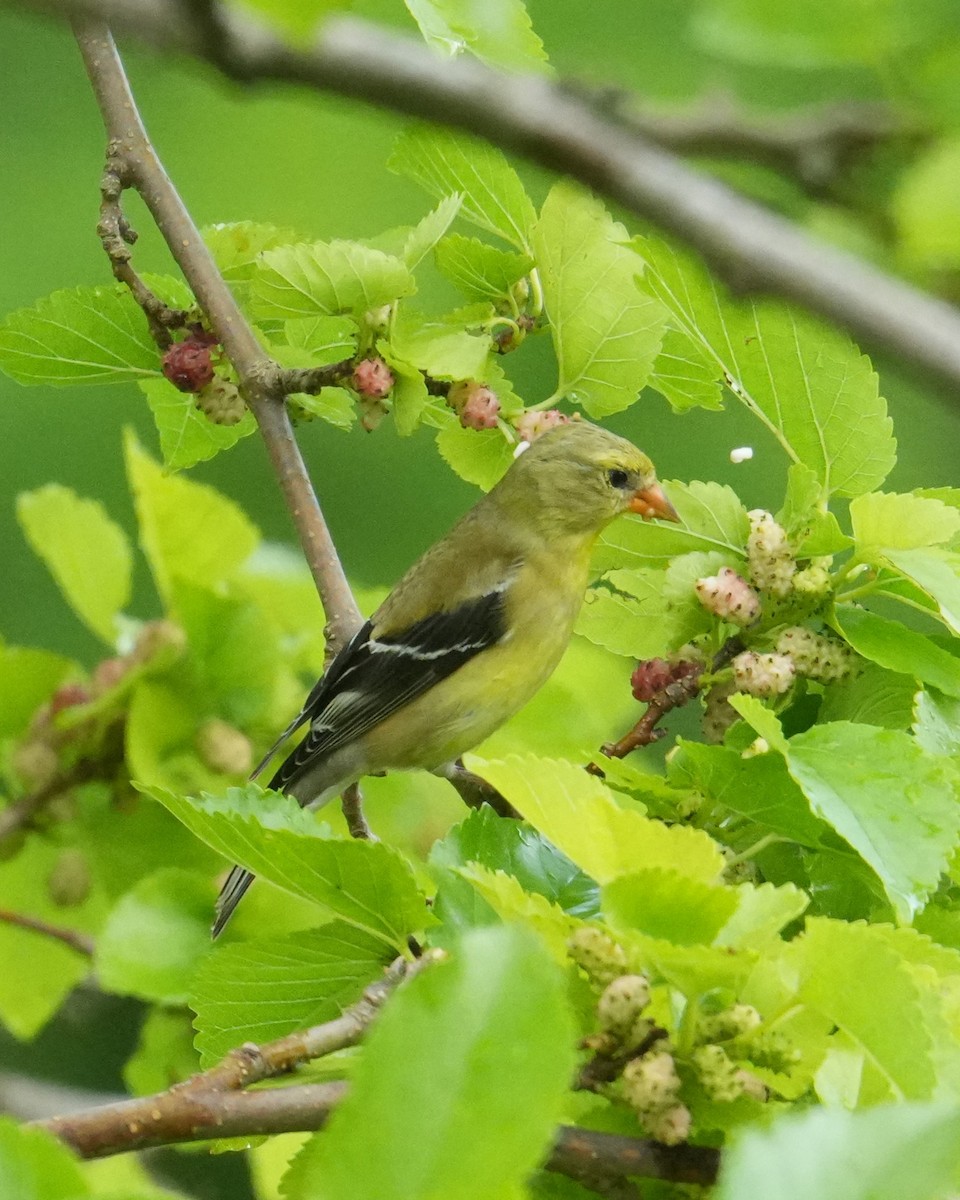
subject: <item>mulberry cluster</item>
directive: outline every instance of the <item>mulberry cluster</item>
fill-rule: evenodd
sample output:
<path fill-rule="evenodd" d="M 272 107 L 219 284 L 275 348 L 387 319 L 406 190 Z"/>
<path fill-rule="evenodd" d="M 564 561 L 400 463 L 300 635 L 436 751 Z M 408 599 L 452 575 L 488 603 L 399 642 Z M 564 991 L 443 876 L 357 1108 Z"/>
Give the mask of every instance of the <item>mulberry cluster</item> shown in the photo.
<path fill-rule="evenodd" d="M 850 675 L 856 664 L 856 655 L 845 643 L 816 633 L 802 626 L 794 626 L 783 631 L 778 638 L 776 648 L 779 654 L 790 658 L 797 673 L 825 683 L 837 681 Z"/>
<path fill-rule="evenodd" d="M 689 1109 L 679 1101 L 681 1083 L 672 1054 L 666 1050 L 630 1060 L 621 1074 L 621 1091 L 624 1099 L 636 1112 L 641 1125 L 650 1136 L 667 1145 L 675 1145 L 689 1137 L 692 1121 Z"/>
<path fill-rule="evenodd" d="M 796 569 L 796 563 L 785 531 L 767 511 L 757 509 L 749 512 L 750 526 L 747 548 L 750 576 L 756 587 L 779 599 L 786 597 L 791 590 Z"/>
<path fill-rule="evenodd" d="M 626 972 L 626 956 L 622 947 L 596 926 L 582 926 L 568 939 L 567 948 L 570 957 L 595 983 L 605 986 Z"/>

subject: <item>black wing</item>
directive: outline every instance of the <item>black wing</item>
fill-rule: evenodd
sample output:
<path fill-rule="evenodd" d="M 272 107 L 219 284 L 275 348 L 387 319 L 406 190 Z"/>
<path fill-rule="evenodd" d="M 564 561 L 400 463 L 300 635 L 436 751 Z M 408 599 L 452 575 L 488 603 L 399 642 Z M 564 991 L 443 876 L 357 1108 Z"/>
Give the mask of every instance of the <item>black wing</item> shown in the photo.
<path fill-rule="evenodd" d="M 284 732 L 284 738 L 309 719 L 310 729 L 306 737 L 278 769 L 268 786 L 282 790 L 312 761 L 330 754 L 359 737 L 449 675 L 479 653 L 498 643 L 506 632 L 504 588 L 500 588 L 470 600 L 449 611 L 432 614 L 399 633 L 373 638 L 371 621 L 367 623 L 337 657 L 311 693 L 298 719 Z"/>

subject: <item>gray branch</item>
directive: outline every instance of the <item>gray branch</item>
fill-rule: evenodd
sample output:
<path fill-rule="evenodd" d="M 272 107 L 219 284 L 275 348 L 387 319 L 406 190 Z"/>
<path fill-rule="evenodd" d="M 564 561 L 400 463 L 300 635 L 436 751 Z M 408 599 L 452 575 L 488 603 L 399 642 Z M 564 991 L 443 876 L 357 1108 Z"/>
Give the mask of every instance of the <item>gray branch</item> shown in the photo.
<path fill-rule="evenodd" d="M 209 62 L 224 73 L 246 83 L 270 81 L 297 84 L 363 101 L 397 112 L 462 128 L 553 170 L 576 178 L 697 249 L 736 292 L 773 294 L 794 301 L 839 324 L 871 348 L 919 366 L 953 389 L 960 384 L 960 310 L 855 257 L 818 240 L 795 225 L 685 163 L 576 89 L 543 77 L 503 74 L 469 58 L 441 59 L 418 41 L 354 19 L 328 22 L 314 46 L 303 50 L 287 46 L 261 24 L 230 9 L 205 4 L 194 10 L 177 0 L 21 0 L 19 5 L 59 15 L 96 17 L 163 50 L 186 53 Z"/>

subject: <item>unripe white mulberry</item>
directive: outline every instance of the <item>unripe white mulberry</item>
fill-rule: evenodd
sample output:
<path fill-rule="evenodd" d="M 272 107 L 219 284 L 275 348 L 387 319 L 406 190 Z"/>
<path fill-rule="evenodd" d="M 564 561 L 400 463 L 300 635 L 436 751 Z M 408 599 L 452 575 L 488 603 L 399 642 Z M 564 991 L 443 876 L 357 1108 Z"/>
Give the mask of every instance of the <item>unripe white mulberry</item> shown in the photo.
<path fill-rule="evenodd" d="M 856 663 L 856 655 L 846 644 L 836 639 L 823 636 L 801 626 L 795 626 L 782 631 L 777 642 L 778 653 L 790 656 L 797 673 L 824 682 L 833 682 L 850 674 Z"/>
<path fill-rule="evenodd" d="M 198 753 L 206 765 L 218 773 L 240 775 L 248 775 L 253 765 L 253 748 L 249 738 L 233 726 L 217 717 L 206 721 L 198 731 L 195 741 Z"/>
<path fill-rule="evenodd" d="M 738 1077 L 739 1072 L 722 1047 L 712 1044 L 696 1047 L 691 1056 L 691 1062 L 698 1074 L 701 1085 L 709 1098 L 716 1102 L 727 1103 L 734 1101 L 743 1093 L 743 1083 Z"/>
<path fill-rule="evenodd" d="M 737 689 L 731 681 L 725 681 L 712 686 L 706 694 L 702 722 L 703 738 L 709 744 L 721 744 L 727 731 L 740 716 L 727 700 Z"/>
<path fill-rule="evenodd" d="M 677 1145 L 689 1137 L 692 1121 L 690 1110 L 684 1104 L 676 1104 L 659 1112 L 644 1117 L 643 1126 L 653 1139 L 667 1146 Z"/>
<path fill-rule="evenodd" d="M 747 547 L 751 578 L 755 586 L 775 597 L 783 598 L 790 592 L 796 569 L 796 563 L 785 531 L 774 519 L 771 514 L 763 510 L 753 510 L 748 514 L 751 527 Z"/>
<path fill-rule="evenodd" d="M 76 906 L 82 904 L 89 894 L 92 882 L 86 857 L 80 849 L 65 849 L 58 856 L 48 877 L 47 883 L 48 893 L 53 903 L 61 907 Z"/>
<path fill-rule="evenodd" d="M 605 986 L 626 972 L 626 957 L 622 947 L 600 929 L 587 925 L 576 930 L 567 941 L 567 948 L 570 958 L 581 967 L 593 981 Z"/>
<path fill-rule="evenodd" d="M 514 423 L 521 440 L 525 442 L 532 442 L 549 430 L 563 424 L 570 424 L 570 418 L 559 410 L 553 409 L 544 411 L 538 410 L 527 410 Z"/>
<path fill-rule="evenodd" d="M 796 573 L 793 578 L 793 589 L 798 594 L 811 599 L 818 599 L 826 597 L 831 589 L 831 578 L 829 573 L 822 565 L 812 564 L 806 568 Z"/>
<path fill-rule="evenodd" d="M 625 1067 L 621 1077 L 623 1095 L 627 1102 L 640 1113 L 652 1112 L 668 1107 L 676 1101 L 681 1087 L 681 1081 L 677 1073 L 673 1056 L 667 1050 L 632 1059 Z"/>
<path fill-rule="evenodd" d="M 794 682 L 795 674 L 794 664 L 791 658 L 783 654 L 759 653 L 752 651 L 744 651 L 732 660 L 734 680 L 738 690 L 763 698 L 769 698 L 786 692 Z"/>
<path fill-rule="evenodd" d="M 623 1039 L 629 1038 L 650 998 L 650 990 L 648 981 L 644 975 L 629 974 L 620 976 L 607 985 L 599 999 L 597 1007 L 597 1015 L 601 1028 L 610 1032 Z"/>
<path fill-rule="evenodd" d="M 730 567 L 724 567 L 714 576 L 701 578 L 696 581 L 695 589 L 700 602 L 707 610 L 724 619 L 742 627 L 750 624 L 760 615 L 761 607 L 759 597 L 746 581 Z"/>
<path fill-rule="evenodd" d="M 758 1028 L 761 1023 L 761 1017 L 757 1009 L 750 1005 L 738 1004 L 714 1014 L 701 1017 L 699 1028 L 700 1035 L 705 1042 L 721 1041 L 743 1036 Z"/>
<path fill-rule="evenodd" d="M 227 426 L 235 425 L 241 421 L 246 411 L 246 405 L 236 385 L 230 381 L 214 375 L 211 381 L 196 393 L 196 405 L 212 423 Z"/>

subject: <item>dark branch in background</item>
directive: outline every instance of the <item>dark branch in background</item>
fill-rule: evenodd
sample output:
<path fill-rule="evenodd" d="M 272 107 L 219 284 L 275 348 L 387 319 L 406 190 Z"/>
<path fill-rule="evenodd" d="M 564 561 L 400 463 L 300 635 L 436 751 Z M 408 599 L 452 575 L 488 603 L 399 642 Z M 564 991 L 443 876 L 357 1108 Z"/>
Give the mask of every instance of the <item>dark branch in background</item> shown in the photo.
<path fill-rule="evenodd" d="M 954 391 L 960 386 L 960 310 L 805 232 L 797 226 L 694 168 L 583 97 L 577 90 L 542 77 L 508 75 L 466 57 L 445 61 L 417 41 L 356 20 L 329 21 L 312 49 L 285 46 L 268 28 L 233 9 L 202 5 L 208 19 L 201 25 L 192 20 L 186 5 L 174 0 L 19 0 L 21 6 L 58 14 L 83 14 L 104 20 L 162 49 L 182 51 L 206 60 L 237 81 L 293 83 L 371 103 L 393 111 L 466 129 L 548 168 L 576 178 L 697 249 L 737 292 L 774 294 L 796 302 L 840 325 L 869 347 L 924 369 Z M 209 34 L 211 12 L 221 33 L 212 51 Z"/>
<path fill-rule="evenodd" d="M 0 922 L 15 926 L 61 942 L 78 953 L 88 958 L 93 956 L 95 945 L 92 938 L 73 929 L 53 925 L 35 917 L 0 908 Z"/>
<path fill-rule="evenodd" d="M 358 1043 L 396 987 L 439 958 L 435 951 L 411 962 L 398 958 L 380 980 L 368 986 L 362 998 L 336 1019 L 260 1046 L 249 1043 L 231 1052 L 220 1064 L 156 1095 L 112 1102 L 58 1116 L 45 1116 L 34 1121 L 88 1159 L 176 1143 L 257 1134 L 316 1130 L 323 1127 L 348 1088 L 341 1082 L 287 1086 L 258 1091 L 245 1090 L 253 1084 L 291 1074 L 300 1065 Z M 715 1180 L 719 1162 L 718 1150 L 691 1146 L 664 1147 L 648 1140 L 614 1136 L 561 1126 L 545 1166 L 599 1189 L 606 1195 L 631 1195 L 619 1185 L 629 1175 L 708 1184 Z"/>
<path fill-rule="evenodd" d="M 278 365 L 266 355 L 224 281 L 187 210 L 159 160 L 141 120 L 110 32 L 103 26 L 79 26 L 77 39 L 107 132 L 109 146 L 101 230 L 116 275 L 125 281 L 145 310 L 152 330 L 165 332 L 164 312 L 129 266 L 129 250 L 123 262 L 124 243 L 129 243 L 129 229 L 118 209 L 122 187 L 134 188 L 142 197 L 240 379 L 242 394 L 255 415 L 324 606 L 329 639 L 334 649 L 345 643 L 362 621 L 348 585 L 292 431 L 283 396 L 290 390 Z"/>

